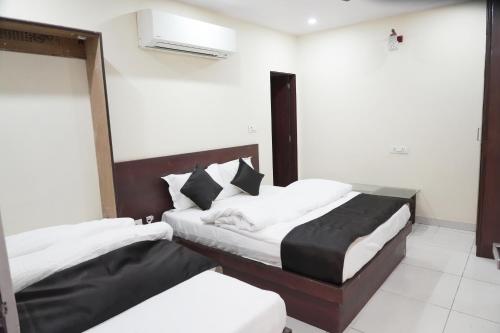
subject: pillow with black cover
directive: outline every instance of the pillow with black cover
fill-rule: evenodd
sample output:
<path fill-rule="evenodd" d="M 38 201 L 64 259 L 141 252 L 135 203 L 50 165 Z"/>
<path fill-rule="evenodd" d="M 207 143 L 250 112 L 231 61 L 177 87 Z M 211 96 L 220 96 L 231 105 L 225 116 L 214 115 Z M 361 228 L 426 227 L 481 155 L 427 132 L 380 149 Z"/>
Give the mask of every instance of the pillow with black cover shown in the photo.
<path fill-rule="evenodd" d="M 223 188 L 202 168 L 197 166 L 191 175 L 186 182 L 179 191 L 193 201 L 199 208 L 203 210 L 207 210 L 211 208 L 212 203 L 222 190 Z"/>
<path fill-rule="evenodd" d="M 234 178 L 231 183 L 245 192 L 253 196 L 259 195 L 260 185 L 264 175 L 256 171 L 246 163 L 240 157 L 238 170 Z"/>

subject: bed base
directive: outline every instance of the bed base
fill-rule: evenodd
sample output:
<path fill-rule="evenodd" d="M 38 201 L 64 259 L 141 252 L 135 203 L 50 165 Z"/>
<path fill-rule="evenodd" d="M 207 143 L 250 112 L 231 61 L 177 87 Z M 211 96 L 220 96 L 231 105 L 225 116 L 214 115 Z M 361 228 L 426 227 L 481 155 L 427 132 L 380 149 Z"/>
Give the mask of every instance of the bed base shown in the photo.
<path fill-rule="evenodd" d="M 219 262 L 225 274 L 246 282 L 257 287 L 278 293 L 285 301 L 288 315 L 302 321 L 332 333 L 342 333 L 373 295 L 406 255 L 406 238 L 411 231 L 411 223 L 408 223 L 392 240 L 387 243 L 377 255 L 352 278 L 341 286 L 333 285 L 308 278 L 268 265 L 223 251 L 182 239 L 177 239 L 178 242 Z"/>

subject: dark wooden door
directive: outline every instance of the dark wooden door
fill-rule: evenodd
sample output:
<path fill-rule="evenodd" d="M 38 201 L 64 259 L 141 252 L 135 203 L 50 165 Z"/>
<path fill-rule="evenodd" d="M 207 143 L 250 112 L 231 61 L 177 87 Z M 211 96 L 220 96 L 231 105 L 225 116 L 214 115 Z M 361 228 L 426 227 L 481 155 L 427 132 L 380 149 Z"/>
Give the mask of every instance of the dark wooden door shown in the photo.
<path fill-rule="evenodd" d="M 500 241 L 500 92 L 500 3 L 494 0 L 489 0 L 487 6 L 488 10 L 487 25 L 487 44 L 485 78 L 484 110 L 483 117 L 483 130 L 481 154 L 481 160 L 477 234 L 476 232 L 477 255 L 483 257 L 492 258 L 492 243 Z"/>
<path fill-rule="evenodd" d="M 279 186 L 285 186 L 297 180 L 298 176 L 297 155 L 297 137 L 296 102 L 296 78 L 294 74 L 271 72 L 271 98 L 272 120 L 273 161 L 273 169 L 274 185 Z"/>

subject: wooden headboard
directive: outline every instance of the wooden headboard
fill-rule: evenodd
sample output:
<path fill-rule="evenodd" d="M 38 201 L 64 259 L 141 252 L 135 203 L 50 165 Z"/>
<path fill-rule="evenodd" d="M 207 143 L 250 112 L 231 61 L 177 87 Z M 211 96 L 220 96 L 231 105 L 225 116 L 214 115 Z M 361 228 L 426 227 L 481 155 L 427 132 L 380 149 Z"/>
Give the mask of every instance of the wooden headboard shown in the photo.
<path fill-rule="evenodd" d="M 252 163 L 257 171 L 259 170 L 259 161 L 258 144 L 212 150 L 162 157 L 116 163 L 114 163 L 114 172 L 115 192 L 118 217 L 131 217 L 135 219 L 143 219 L 147 216 L 153 215 L 156 221 L 160 220 L 163 212 L 173 208 L 172 200 L 168 191 L 168 184 L 161 177 L 171 174 L 180 174 L 192 171 L 197 164 L 205 167 L 213 163 L 222 163 L 242 157 L 252 157 Z"/>

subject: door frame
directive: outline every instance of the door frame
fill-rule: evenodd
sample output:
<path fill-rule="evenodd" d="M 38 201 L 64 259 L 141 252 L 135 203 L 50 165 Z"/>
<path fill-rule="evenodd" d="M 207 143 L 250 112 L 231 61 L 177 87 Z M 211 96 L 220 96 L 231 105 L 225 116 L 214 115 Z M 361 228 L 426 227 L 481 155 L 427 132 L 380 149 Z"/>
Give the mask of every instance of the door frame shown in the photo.
<path fill-rule="evenodd" d="M 108 102 L 102 40 L 102 36 L 100 32 L 84 30 L 61 26 L 9 18 L 0 16 L 0 50 L 4 51 L 28 53 L 38 55 L 64 57 L 80 59 L 84 60 L 86 64 L 90 103 L 94 137 L 102 212 L 103 217 L 112 218 L 117 216 L 114 182 L 114 163 Z M 32 38 L 25 38 L 26 34 Z"/>
<path fill-rule="evenodd" d="M 270 71 L 270 84 L 273 77 L 280 76 L 288 76 L 290 81 L 290 126 L 291 160 L 292 162 L 290 166 L 292 168 L 291 173 L 291 178 L 296 180 L 298 177 L 298 155 L 297 132 L 297 94 L 296 90 L 297 86 L 296 82 L 297 78 L 296 74 L 292 73 L 283 72 L 275 71 Z M 275 153 L 276 149 L 275 145 L 274 136 L 273 126 L 271 126 L 272 133 L 273 163 L 273 182 L 276 186 L 276 175 L 278 171 L 274 166 L 276 157 Z M 272 84 L 271 87 L 271 122 L 273 118 L 272 97 Z"/>
<path fill-rule="evenodd" d="M 495 93 L 500 85 L 500 77 L 497 73 L 500 67 L 500 59 L 498 55 L 500 48 L 500 5 L 494 0 L 487 0 L 487 23 L 484 91 L 483 118 L 481 144 L 481 154 L 479 188 L 476 239 L 477 250 L 476 255 L 480 257 L 493 258 L 493 243 L 500 241 L 500 210 L 497 204 L 500 193 L 500 159 L 493 154 L 500 149 L 498 142 L 500 137 L 497 133 L 500 126 L 500 97 Z"/>

